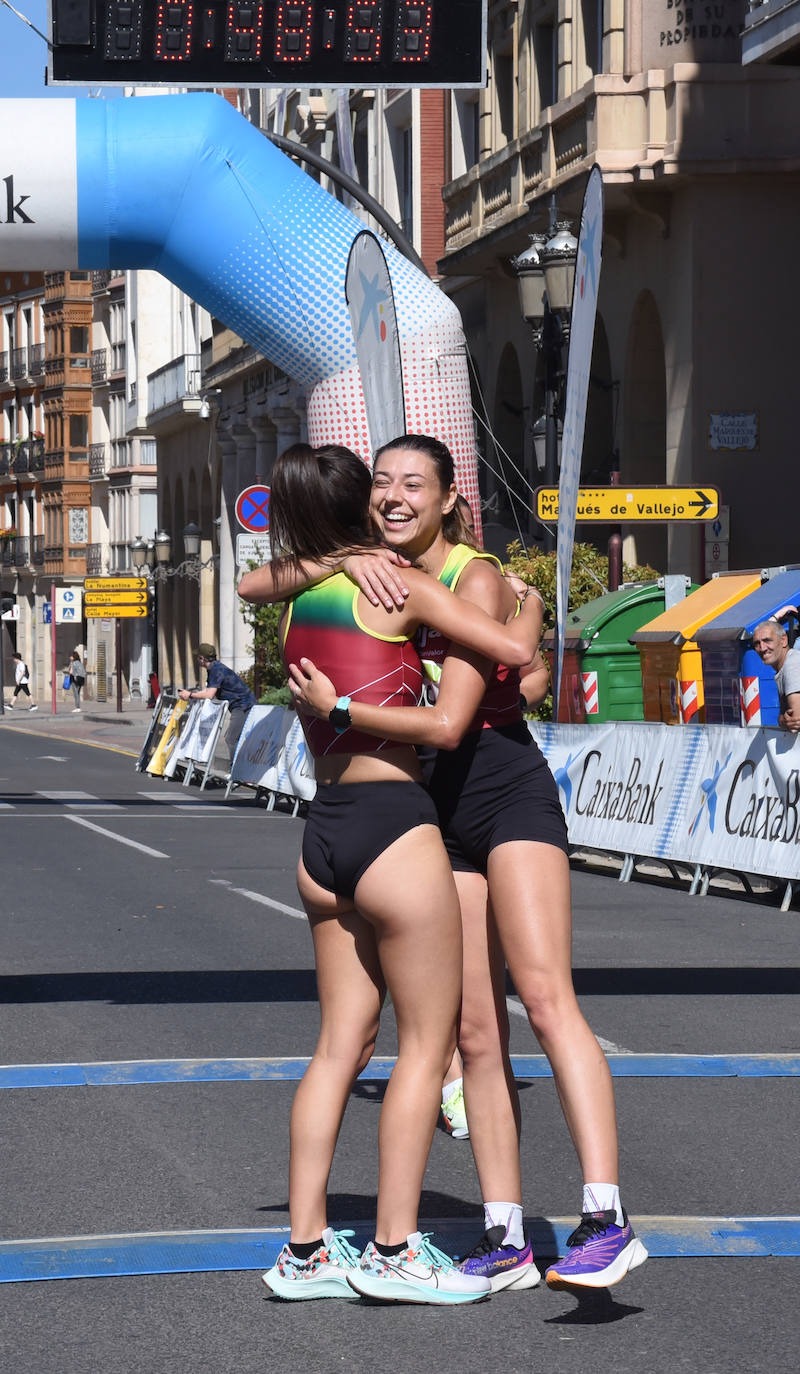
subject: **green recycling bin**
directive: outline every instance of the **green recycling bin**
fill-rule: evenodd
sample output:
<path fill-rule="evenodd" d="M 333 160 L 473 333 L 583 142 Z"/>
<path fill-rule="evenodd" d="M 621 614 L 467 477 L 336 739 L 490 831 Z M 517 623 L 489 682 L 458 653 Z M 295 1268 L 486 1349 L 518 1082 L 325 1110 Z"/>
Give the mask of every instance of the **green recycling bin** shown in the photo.
<path fill-rule="evenodd" d="M 629 642 L 629 636 L 665 610 L 665 593 L 656 581 L 623 585 L 616 591 L 605 594 L 569 613 L 566 618 L 559 714 L 553 717 L 564 723 L 604 722 L 611 720 L 643 720 L 642 672 L 639 650 Z M 542 647 L 549 660 L 552 674 L 554 634 L 552 630 L 543 635 Z"/>

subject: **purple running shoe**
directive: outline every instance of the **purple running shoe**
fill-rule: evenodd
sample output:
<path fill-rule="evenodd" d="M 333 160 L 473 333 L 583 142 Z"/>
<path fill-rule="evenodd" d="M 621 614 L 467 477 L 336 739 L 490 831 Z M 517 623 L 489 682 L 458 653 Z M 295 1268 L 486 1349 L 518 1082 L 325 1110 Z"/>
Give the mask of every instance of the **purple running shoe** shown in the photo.
<path fill-rule="evenodd" d="M 616 1212 L 612 1210 L 582 1214 L 580 1224 L 567 1240 L 569 1254 L 546 1270 L 546 1281 L 549 1287 L 557 1289 L 569 1289 L 575 1287 L 603 1288 L 619 1282 L 628 1272 L 644 1263 L 649 1254 L 636 1236 L 624 1211 L 622 1228 L 616 1224 Z"/>
<path fill-rule="evenodd" d="M 534 1262 L 531 1244 L 528 1240 L 520 1250 L 505 1242 L 505 1226 L 499 1225 L 487 1230 L 481 1239 L 457 1267 L 462 1273 L 484 1277 L 489 1280 L 492 1293 L 507 1289 L 521 1290 L 531 1288 L 538 1284 L 541 1276 Z"/>

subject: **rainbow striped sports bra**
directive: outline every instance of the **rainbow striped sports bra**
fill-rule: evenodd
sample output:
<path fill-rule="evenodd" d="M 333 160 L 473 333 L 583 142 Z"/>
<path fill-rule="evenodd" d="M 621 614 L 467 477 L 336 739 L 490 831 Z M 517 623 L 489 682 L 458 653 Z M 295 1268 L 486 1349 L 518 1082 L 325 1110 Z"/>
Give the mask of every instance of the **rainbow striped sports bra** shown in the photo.
<path fill-rule="evenodd" d="M 302 657 L 310 658 L 318 668 L 333 680 L 339 693 L 373 705 L 410 706 L 421 705 L 423 684 L 422 666 L 415 644 L 405 636 L 383 636 L 363 625 L 357 610 L 359 587 L 343 573 L 336 573 L 299 593 L 290 601 L 283 629 L 283 655 L 285 664 L 298 663 Z M 298 712 L 311 753 L 316 757 L 332 754 L 375 753 L 387 748 L 397 747 L 396 743 L 350 729 L 338 735 L 328 721 Z"/>

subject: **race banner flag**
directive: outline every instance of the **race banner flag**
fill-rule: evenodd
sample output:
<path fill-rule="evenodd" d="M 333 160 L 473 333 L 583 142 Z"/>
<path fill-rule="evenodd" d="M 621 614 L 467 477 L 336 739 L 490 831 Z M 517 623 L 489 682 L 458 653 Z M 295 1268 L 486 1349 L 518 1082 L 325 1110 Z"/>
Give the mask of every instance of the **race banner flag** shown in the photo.
<path fill-rule="evenodd" d="M 567 613 L 572 562 L 577 504 L 602 250 L 603 192 L 602 173 L 596 165 L 590 173 L 582 207 L 573 292 L 559 490 L 559 508 L 557 550 L 557 594 L 553 694 L 554 710 L 558 719 L 564 645 L 564 632 Z"/>
<path fill-rule="evenodd" d="M 345 294 L 350 315 L 365 404 L 367 426 L 373 455 L 384 443 L 406 432 L 402 366 L 393 291 L 387 263 L 378 239 L 368 230 L 356 235 L 351 247 L 346 271 Z"/>

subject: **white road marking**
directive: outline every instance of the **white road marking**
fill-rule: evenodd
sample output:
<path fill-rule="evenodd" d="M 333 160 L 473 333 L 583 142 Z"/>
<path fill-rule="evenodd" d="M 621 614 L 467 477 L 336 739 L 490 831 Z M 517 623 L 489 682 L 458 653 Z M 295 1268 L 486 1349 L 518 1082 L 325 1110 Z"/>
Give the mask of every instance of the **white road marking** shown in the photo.
<path fill-rule="evenodd" d="M 230 887 L 231 891 L 248 899 L 280 911 L 296 919 L 307 920 L 306 914 L 303 910 L 296 909 L 267 897 L 262 894 L 242 888 Z"/>
<path fill-rule="evenodd" d="M 108 830 L 80 817 L 70 815 L 65 818 L 74 823 L 85 827 L 120 843 L 136 849 L 153 857 L 170 858 L 168 854 L 122 836 Z"/>

